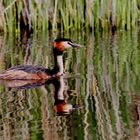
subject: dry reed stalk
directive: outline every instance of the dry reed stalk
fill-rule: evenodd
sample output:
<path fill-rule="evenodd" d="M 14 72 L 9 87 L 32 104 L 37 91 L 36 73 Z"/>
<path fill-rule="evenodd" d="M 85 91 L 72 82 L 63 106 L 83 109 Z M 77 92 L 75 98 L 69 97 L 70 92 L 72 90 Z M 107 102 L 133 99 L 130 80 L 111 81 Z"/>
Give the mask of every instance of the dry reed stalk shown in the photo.
<path fill-rule="evenodd" d="M 30 12 L 30 7 L 29 9 L 30 5 L 30 2 L 27 0 L 23 0 L 22 3 L 23 1 L 22 7 L 23 5 L 23 8 L 21 12 L 20 22 L 20 26 L 21 30 L 26 30 L 30 31 L 31 29 L 31 25 Z"/>
<path fill-rule="evenodd" d="M 53 24 L 53 29 L 57 28 L 56 27 L 56 22 L 57 14 L 57 10 L 58 0 L 56 0 L 55 3 L 54 13 L 53 17 L 53 21 L 52 26 Z"/>
<path fill-rule="evenodd" d="M 2 5 L 3 0 L 0 0 L 0 32 L 3 32 L 4 30 L 4 25 L 5 21 L 4 14 L 4 10 L 3 3 Z"/>

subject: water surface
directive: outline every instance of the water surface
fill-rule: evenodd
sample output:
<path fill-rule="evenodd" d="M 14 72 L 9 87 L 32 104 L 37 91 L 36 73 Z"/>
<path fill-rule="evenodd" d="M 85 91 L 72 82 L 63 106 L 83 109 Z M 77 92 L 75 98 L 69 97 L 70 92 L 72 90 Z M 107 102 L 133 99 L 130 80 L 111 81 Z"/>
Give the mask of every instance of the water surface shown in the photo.
<path fill-rule="evenodd" d="M 82 44 L 84 47 L 80 49 L 69 49 L 64 54 L 65 77 L 63 76 L 59 79 L 55 79 L 55 81 L 38 83 L 32 81 L 27 83 L 24 81 L 11 81 L 5 82 L 1 81 L 0 88 L 0 139 L 13 140 L 23 139 L 24 140 L 66 140 L 70 139 L 79 140 L 120 140 L 124 139 L 131 140 L 140 139 L 140 79 L 139 75 L 140 69 L 140 33 L 138 29 L 137 31 L 121 31 L 114 34 L 110 33 L 80 33 L 74 32 L 70 34 L 66 33 L 61 34 L 62 37 L 68 37 L 80 44 Z M 55 33 L 35 33 L 29 37 L 16 35 L 10 35 L 0 36 L 0 71 L 16 65 L 23 64 L 41 65 L 43 66 L 53 68 L 53 63 L 52 42 L 58 35 Z M 64 85 L 60 93 L 68 104 L 71 104 L 77 108 L 68 114 L 57 114 L 55 109 L 56 95 L 60 90 L 58 90 L 60 84 Z"/>

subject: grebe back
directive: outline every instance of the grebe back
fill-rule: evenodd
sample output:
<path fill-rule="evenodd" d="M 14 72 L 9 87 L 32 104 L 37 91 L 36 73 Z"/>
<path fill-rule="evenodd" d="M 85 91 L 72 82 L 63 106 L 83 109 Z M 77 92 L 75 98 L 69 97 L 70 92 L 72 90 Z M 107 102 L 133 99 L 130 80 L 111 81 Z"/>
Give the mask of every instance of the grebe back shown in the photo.
<path fill-rule="evenodd" d="M 20 65 L 10 68 L 2 73 L 0 75 L 0 79 L 11 80 L 29 80 L 34 79 L 36 80 L 47 79 L 58 76 L 62 75 L 64 70 L 63 65 L 63 60 L 62 56 L 65 49 L 73 47 L 80 47 L 80 45 L 74 43 L 69 39 L 63 38 L 59 38 L 55 40 L 54 39 L 53 48 L 54 58 L 55 64 L 54 68 L 52 70 L 50 69 L 45 68 L 41 66 L 24 65 Z"/>

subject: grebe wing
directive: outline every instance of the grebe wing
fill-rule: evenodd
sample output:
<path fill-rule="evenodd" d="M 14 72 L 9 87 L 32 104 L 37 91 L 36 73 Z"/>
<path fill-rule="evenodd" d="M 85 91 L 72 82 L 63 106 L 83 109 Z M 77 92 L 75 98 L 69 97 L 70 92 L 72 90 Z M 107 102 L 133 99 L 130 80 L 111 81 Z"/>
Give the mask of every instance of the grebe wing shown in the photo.
<path fill-rule="evenodd" d="M 18 71 L 19 70 L 20 71 L 24 71 L 30 73 L 34 73 L 45 72 L 49 72 L 49 69 L 45 68 L 41 66 L 25 65 L 17 65 L 19 66 L 12 67 L 5 71 L 13 70 Z"/>
<path fill-rule="evenodd" d="M 0 79 L 7 79 L 11 80 L 16 79 L 40 79 L 38 80 L 43 79 L 47 79 L 49 78 L 49 74 L 52 72 L 50 70 L 40 66 L 24 65 L 18 65 L 20 66 L 16 66 L 8 69 L 2 73 L 0 75 Z"/>

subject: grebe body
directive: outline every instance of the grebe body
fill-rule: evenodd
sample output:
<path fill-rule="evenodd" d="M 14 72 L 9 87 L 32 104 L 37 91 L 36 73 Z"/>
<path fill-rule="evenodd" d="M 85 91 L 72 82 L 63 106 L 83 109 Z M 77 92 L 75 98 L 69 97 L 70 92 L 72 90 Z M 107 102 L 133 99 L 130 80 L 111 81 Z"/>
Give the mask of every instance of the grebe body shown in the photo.
<path fill-rule="evenodd" d="M 55 65 L 53 69 L 48 69 L 40 66 L 24 65 L 20 65 L 10 68 L 7 70 L 1 73 L 0 74 L 0 79 L 11 80 L 29 80 L 33 79 L 37 80 L 53 78 L 57 76 L 58 76 L 62 75 L 64 70 L 63 65 L 63 60 L 62 56 L 65 49 L 72 47 L 80 47 L 80 45 L 74 43 L 69 39 L 61 38 L 59 38 L 55 40 L 53 44 L 53 49 Z"/>
<path fill-rule="evenodd" d="M 43 67 L 38 66 L 26 65 L 20 65 L 18 66 L 17 66 L 10 68 L 2 73 L 0 75 L 0 79 L 15 80 L 20 80 L 24 79 L 22 80 L 28 79 L 26 80 L 36 79 L 34 80 L 46 79 L 50 78 L 50 77 L 52 74 L 51 70 L 47 69 Z"/>

